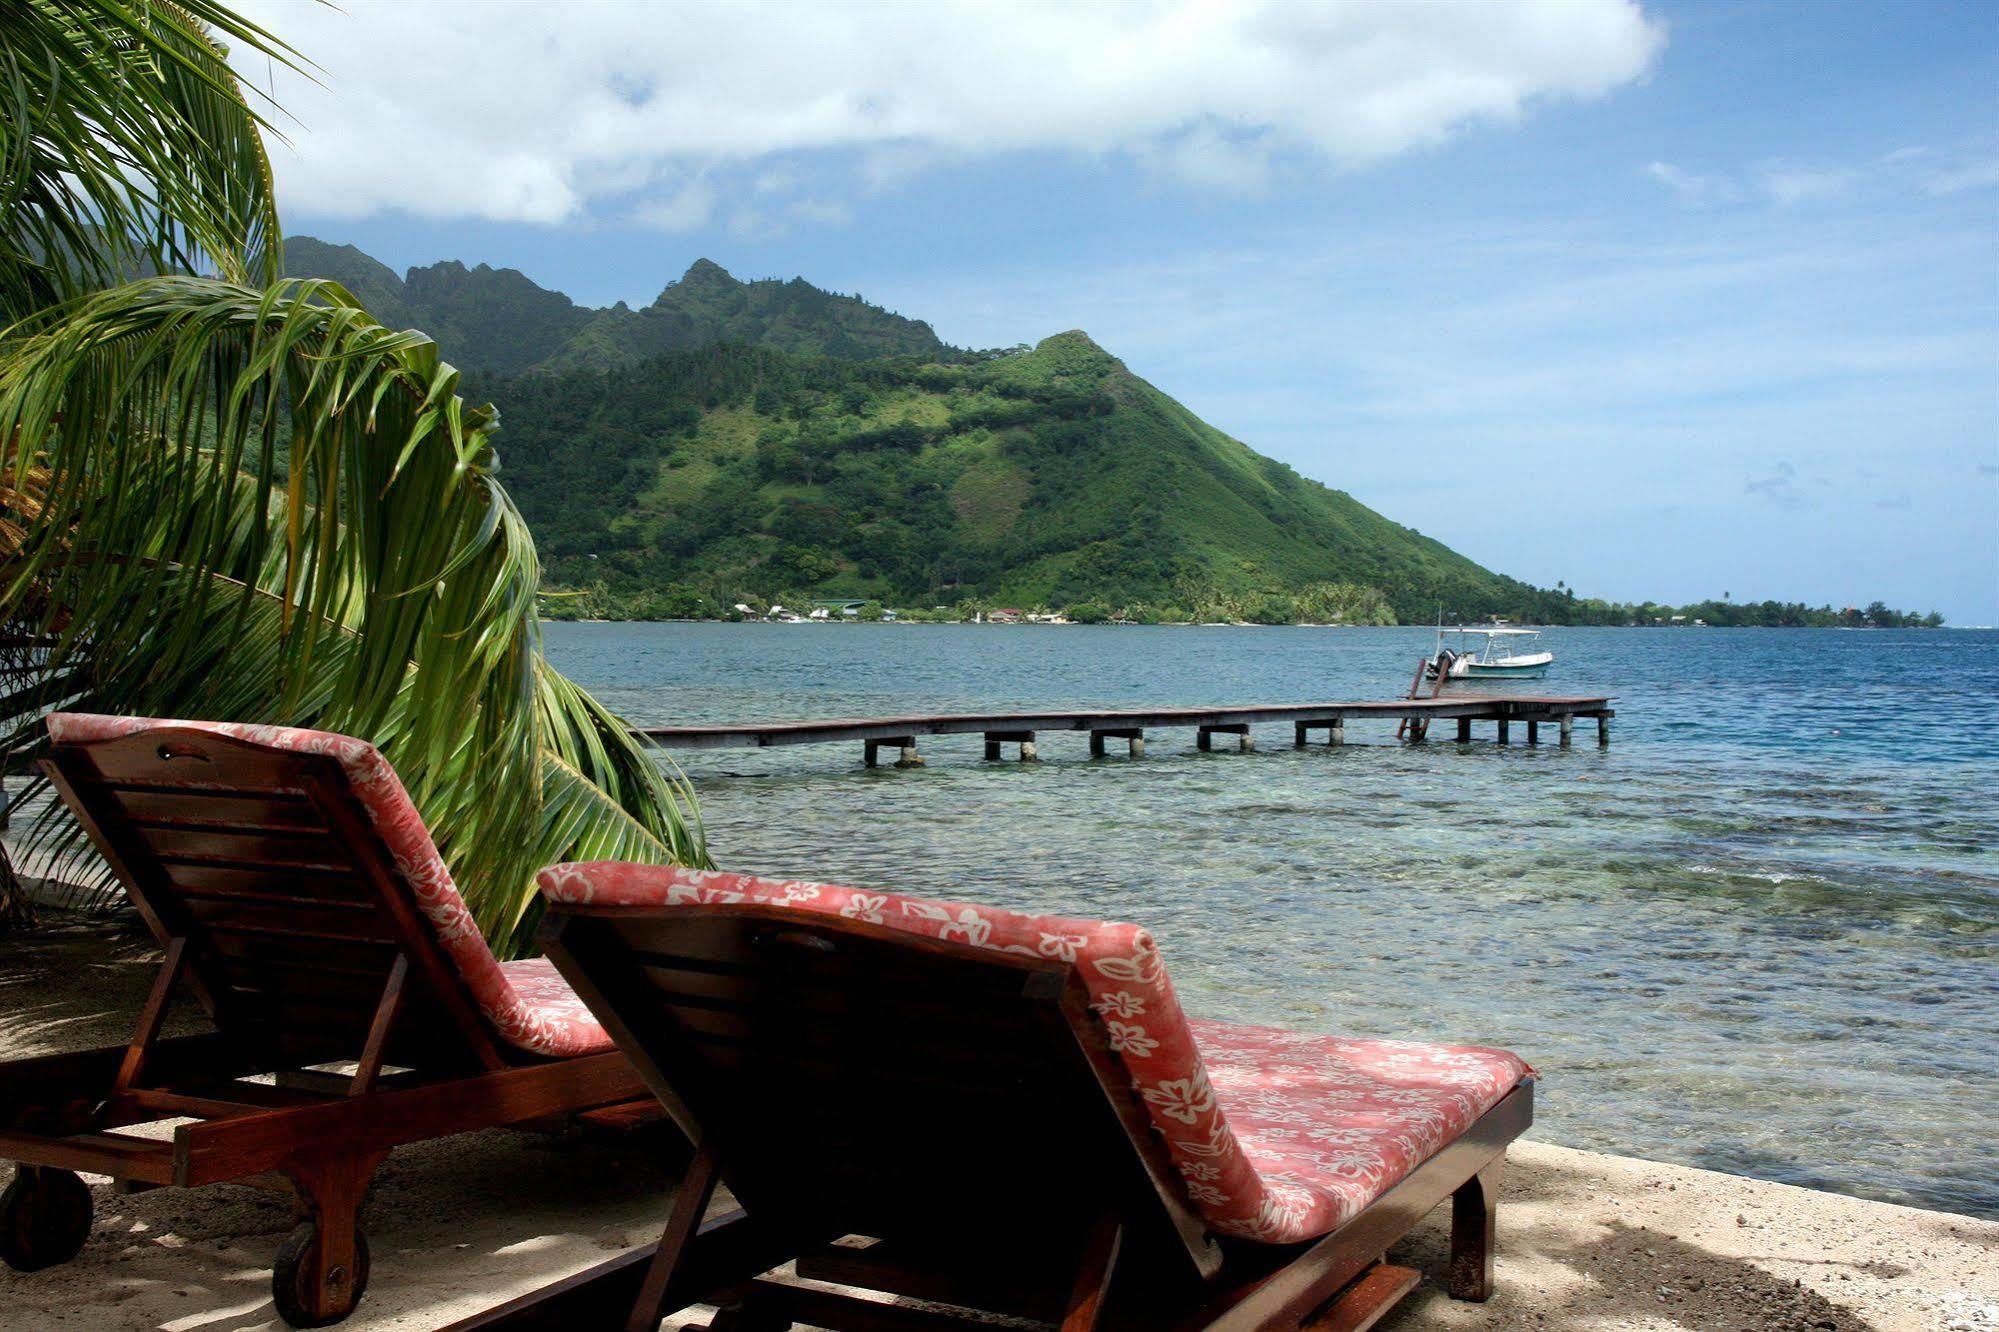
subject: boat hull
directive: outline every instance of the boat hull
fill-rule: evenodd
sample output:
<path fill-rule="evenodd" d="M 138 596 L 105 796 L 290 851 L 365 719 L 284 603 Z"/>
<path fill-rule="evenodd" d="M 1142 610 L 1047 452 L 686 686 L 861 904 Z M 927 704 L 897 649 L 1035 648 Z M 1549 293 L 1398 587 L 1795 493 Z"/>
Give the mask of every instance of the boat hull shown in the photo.
<path fill-rule="evenodd" d="M 1453 678 L 1490 678 L 1535 679 L 1544 678 L 1549 668 L 1547 663 L 1528 666 L 1505 666 L 1467 665 L 1461 668 L 1453 667 L 1452 674 Z"/>
<path fill-rule="evenodd" d="M 1482 662 L 1470 655 L 1457 658 L 1450 666 L 1451 678 L 1481 678 L 1536 679 L 1543 678 L 1553 661 L 1552 652 L 1541 652 L 1495 662 Z"/>

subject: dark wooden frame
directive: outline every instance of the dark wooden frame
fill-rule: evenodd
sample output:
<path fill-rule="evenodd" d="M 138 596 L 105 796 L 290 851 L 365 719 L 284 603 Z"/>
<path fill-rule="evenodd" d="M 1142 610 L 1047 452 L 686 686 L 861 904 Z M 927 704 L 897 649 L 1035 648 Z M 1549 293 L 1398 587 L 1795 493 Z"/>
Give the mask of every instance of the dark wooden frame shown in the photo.
<path fill-rule="evenodd" d="M 698 1302 L 719 1305 L 716 1332 L 770 1332 L 800 1321 L 835 1329 L 972 1329 L 976 1311 L 1030 1317 L 1069 1332 L 1097 1329 L 1363 1329 L 1414 1286 L 1418 1274 L 1383 1262 L 1384 1252 L 1445 1198 L 1453 1200 L 1450 1293 L 1474 1301 L 1490 1295 L 1498 1171 L 1508 1144 L 1532 1122 L 1532 1084 L 1522 1084 L 1338 1231 L 1307 1244 L 1273 1246 L 1209 1235 L 1070 964 L 922 938 L 881 925 L 749 904 L 647 908 L 552 905 L 542 926 L 545 950 L 605 1023 L 698 1150 L 659 1241 L 453 1326 L 452 1332 L 610 1327 L 649 1332 L 664 1315 Z M 976 1186 L 939 1204 L 953 1164 L 933 1149 L 953 1139 L 980 1145 L 989 1158 Z M 722 1182 L 741 1207 L 702 1221 Z M 795 1277 L 770 1272 L 792 1260 Z"/>
<path fill-rule="evenodd" d="M 366 1281 L 367 1255 L 357 1215 L 375 1166 L 397 1145 L 498 1125 L 559 1122 L 574 1115 L 621 1124 L 652 1102 L 631 1064 L 617 1051 L 566 1059 L 536 1058 L 500 1040 L 484 1019 L 336 761 L 187 728 L 158 728 L 114 740 L 54 746 L 42 767 L 166 952 L 130 1040 L 123 1046 L 0 1063 L 0 1154 L 32 1181 L 62 1170 L 109 1175 L 126 1188 L 193 1187 L 228 1180 L 290 1182 L 302 1223 L 280 1254 L 273 1281 L 280 1312 L 299 1326 L 335 1322 L 352 1310 Z M 182 985 L 198 996 L 217 1028 L 212 1034 L 160 1040 L 170 1001 Z M 167 1118 L 188 1118 L 165 1141 L 118 1130 Z"/>

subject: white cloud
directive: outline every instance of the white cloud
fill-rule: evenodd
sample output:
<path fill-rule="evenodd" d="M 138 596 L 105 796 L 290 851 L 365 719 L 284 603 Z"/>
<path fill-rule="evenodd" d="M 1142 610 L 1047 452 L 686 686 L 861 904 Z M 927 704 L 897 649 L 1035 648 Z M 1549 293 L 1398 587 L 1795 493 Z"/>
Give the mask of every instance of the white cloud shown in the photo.
<path fill-rule="evenodd" d="M 1782 159 L 1767 160 L 1736 172 L 1702 172 L 1664 161 L 1648 162 L 1642 172 L 1671 191 L 1684 205 L 1699 208 L 1754 202 L 1788 207 L 1829 202 L 1852 195 L 1917 194 L 1938 197 L 1999 186 L 1999 159 L 1994 158 L 1989 147 L 1944 149 L 1916 145 L 1856 163 L 1805 165 Z"/>
<path fill-rule="evenodd" d="M 1761 171 L 1760 186 L 1764 193 L 1779 204 L 1790 205 L 1835 198 L 1854 188 L 1863 174 L 1859 171 L 1848 169 L 1814 169 L 1797 167 L 1778 162 L 1769 164 Z"/>
<path fill-rule="evenodd" d="M 561 222 L 609 211 L 674 221 L 696 214 L 686 183 L 740 167 L 749 179 L 726 188 L 751 196 L 768 158 L 827 149 L 855 154 L 857 181 L 915 171 L 938 161 L 1022 150 L 1128 155 L 1191 187 L 1237 191 L 1262 184 L 1275 160 L 1349 168 L 1432 144 L 1474 124 L 1512 122 L 1543 100 L 1597 97 L 1646 74 L 1665 36 L 1634 0 L 1362 0 L 1318 7 L 1278 0 L 1111 0 L 1107 3 L 743 4 L 688 0 L 672 5 L 351 2 L 345 12 L 305 0 L 246 0 L 245 8 L 320 64 L 321 87 L 277 71 L 276 99 L 301 123 L 275 157 L 286 206 L 316 215 L 361 216 L 394 208 L 429 217 Z"/>
<path fill-rule="evenodd" d="M 1239 195 L 1258 195 L 1268 190 L 1274 172 L 1273 147 L 1270 136 L 1234 136 L 1212 123 L 1202 123 L 1167 141 L 1142 146 L 1135 155 L 1154 172 L 1190 188 Z"/>
<path fill-rule="evenodd" d="M 1701 206 L 1732 200 L 1739 197 L 1740 191 L 1734 182 L 1725 177 L 1700 174 L 1663 161 L 1652 161 L 1644 168 L 1645 174 L 1664 185 L 1687 204 Z"/>
<path fill-rule="evenodd" d="M 1987 160 L 1933 171 L 1919 183 L 1924 193 L 1940 197 L 1975 189 L 1988 189 L 1999 187 L 1999 160 Z"/>
<path fill-rule="evenodd" d="M 704 225 L 713 213 L 717 202 L 716 191 L 704 177 L 696 176 L 669 193 L 647 199 L 634 206 L 627 215 L 628 220 L 667 232 L 687 232 Z"/>

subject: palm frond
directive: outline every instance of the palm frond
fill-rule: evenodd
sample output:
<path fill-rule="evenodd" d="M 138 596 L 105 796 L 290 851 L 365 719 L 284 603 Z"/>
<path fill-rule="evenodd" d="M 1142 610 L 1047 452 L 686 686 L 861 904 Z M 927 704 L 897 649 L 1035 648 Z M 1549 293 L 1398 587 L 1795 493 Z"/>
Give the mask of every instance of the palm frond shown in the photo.
<path fill-rule="evenodd" d="M 262 132 L 266 117 L 249 105 L 218 38 L 297 70 L 303 59 L 276 37 L 213 0 L 11 0 L 0 8 L 0 326 L 68 298 L 141 274 L 212 271 L 234 281 L 264 284 L 276 278 L 282 258 L 280 230 Z"/>
<path fill-rule="evenodd" d="M 488 935 L 503 953 L 524 947 L 532 922 L 532 873 L 552 860 L 607 855 L 647 861 L 705 862 L 690 795 L 609 713 L 543 661 L 534 604 L 540 569 L 525 525 L 492 471 L 496 413 L 457 398 L 458 375 L 423 335 L 384 329 L 329 282 L 282 282 L 263 289 L 198 278 L 156 276 L 89 296 L 21 322 L 0 343 L 0 481 L 39 510 L 14 518 L 21 539 L 0 545 L 0 623 L 37 648 L 0 714 L 0 740 L 18 760 L 38 742 L 37 719 L 52 706 L 316 726 L 372 739 L 401 773 Z"/>

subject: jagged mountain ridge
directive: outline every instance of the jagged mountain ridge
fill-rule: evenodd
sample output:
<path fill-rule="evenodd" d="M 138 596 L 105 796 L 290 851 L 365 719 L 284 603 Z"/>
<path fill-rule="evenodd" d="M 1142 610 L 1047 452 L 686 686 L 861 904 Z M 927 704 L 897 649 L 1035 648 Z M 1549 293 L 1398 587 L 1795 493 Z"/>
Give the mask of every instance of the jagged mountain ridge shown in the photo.
<path fill-rule="evenodd" d="M 622 302 L 603 309 L 578 305 L 563 293 L 541 287 L 517 270 L 450 260 L 411 269 L 403 277 L 356 247 L 297 236 L 286 241 L 287 275 L 332 278 L 348 288 L 378 318 L 391 326 L 420 328 L 436 339 L 451 362 L 468 371 L 506 375 L 548 371 L 603 370 L 722 341 L 764 344 L 797 354 L 856 359 L 940 352 L 944 347 L 928 324 L 889 312 L 858 298 L 824 291 L 800 279 L 740 281 L 709 259 L 698 259 L 649 306 L 634 310 Z"/>

